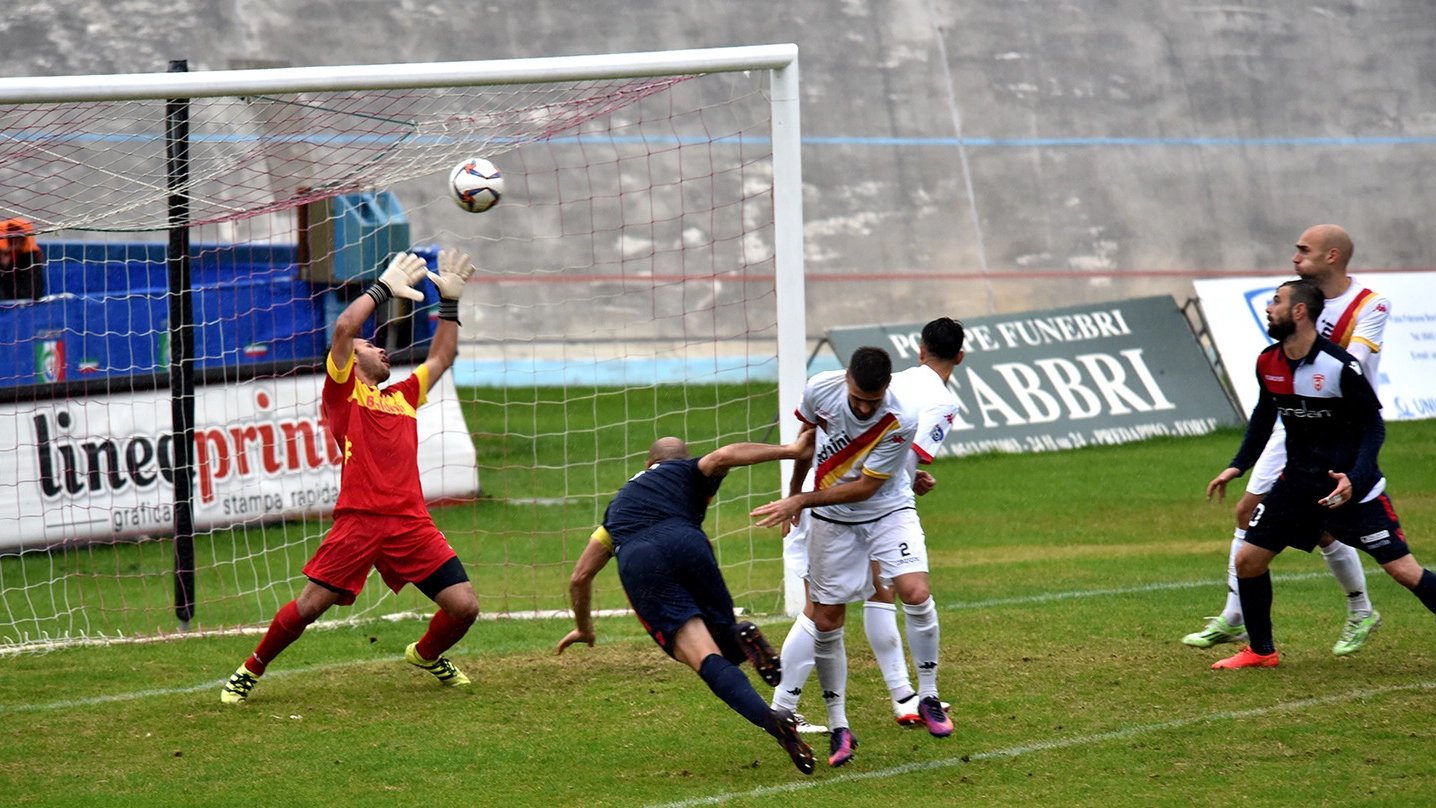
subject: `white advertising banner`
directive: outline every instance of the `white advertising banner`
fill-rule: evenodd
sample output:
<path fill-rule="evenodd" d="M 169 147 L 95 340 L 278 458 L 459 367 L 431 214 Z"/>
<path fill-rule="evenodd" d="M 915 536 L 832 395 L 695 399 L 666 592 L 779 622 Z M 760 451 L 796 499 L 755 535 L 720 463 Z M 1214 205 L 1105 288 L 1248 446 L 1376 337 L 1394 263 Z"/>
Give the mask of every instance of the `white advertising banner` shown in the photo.
<path fill-rule="evenodd" d="M 1352 276 L 1391 301 L 1392 309 L 1386 326 L 1378 370 L 1378 391 L 1386 420 L 1436 418 L 1436 272 L 1377 273 L 1364 277 L 1355 272 Z M 1272 340 L 1267 336 L 1265 310 L 1277 287 L 1288 279 L 1280 277 L 1252 277 L 1194 281 L 1216 347 L 1243 407 L 1248 414 L 1256 404 L 1257 388 L 1254 369 L 1256 357 Z"/>
<path fill-rule="evenodd" d="M 169 392 L 156 391 L 0 405 L 0 525 L 0 553 L 68 542 L 173 532 L 173 457 Z M 323 375 L 306 375 L 200 387 L 196 389 L 194 464 L 194 520 L 197 531 L 255 521 L 330 513 L 337 498 L 342 457 L 320 414 Z M 473 497 L 479 490 L 475 449 L 463 418 L 452 376 L 444 375 L 418 412 L 419 469 L 427 500 Z M 395 367 L 393 379 L 404 379 L 414 369 Z"/>

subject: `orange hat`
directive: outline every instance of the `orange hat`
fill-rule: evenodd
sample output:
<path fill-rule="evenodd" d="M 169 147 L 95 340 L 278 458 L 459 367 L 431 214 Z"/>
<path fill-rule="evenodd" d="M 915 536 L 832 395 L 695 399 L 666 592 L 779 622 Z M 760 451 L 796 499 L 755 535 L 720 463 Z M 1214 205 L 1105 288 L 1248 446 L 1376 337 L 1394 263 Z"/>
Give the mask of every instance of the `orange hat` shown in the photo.
<path fill-rule="evenodd" d="M 0 221 L 0 236 L 6 239 L 15 238 L 24 238 L 20 252 L 39 252 L 39 247 L 34 238 L 34 227 L 30 221 L 20 216 Z"/>

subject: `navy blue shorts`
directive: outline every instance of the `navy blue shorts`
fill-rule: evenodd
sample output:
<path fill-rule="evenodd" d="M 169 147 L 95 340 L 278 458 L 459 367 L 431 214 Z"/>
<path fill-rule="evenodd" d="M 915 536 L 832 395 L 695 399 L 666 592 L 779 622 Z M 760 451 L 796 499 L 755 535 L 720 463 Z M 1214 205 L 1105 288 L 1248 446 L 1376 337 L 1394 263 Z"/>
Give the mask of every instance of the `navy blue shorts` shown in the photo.
<path fill-rule="evenodd" d="M 735 620 L 732 600 L 708 539 L 701 529 L 687 524 L 668 522 L 621 542 L 617 555 L 619 577 L 634 611 L 654 641 L 672 657 L 674 637 L 678 629 L 694 617 L 702 618 L 726 659 L 737 664 L 746 658 L 734 635 Z"/>
<path fill-rule="evenodd" d="M 1316 490 L 1293 484 L 1283 477 L 1277 481 L 1253 514 L 1245 541 L 1278 554 L 1286 546 L 1310 552 L 1318 545 L 1323 533 L 1329 533 L 1339 541 L 1364 551 L 1382 565 L 1410 554 L 1396 514 L 1389 499 L 1384 493 L 1366 503 L 1352 503 L 1333 509 L 1320 505 L 1319 500 L 1330 494 L 1330 489 Z"/>

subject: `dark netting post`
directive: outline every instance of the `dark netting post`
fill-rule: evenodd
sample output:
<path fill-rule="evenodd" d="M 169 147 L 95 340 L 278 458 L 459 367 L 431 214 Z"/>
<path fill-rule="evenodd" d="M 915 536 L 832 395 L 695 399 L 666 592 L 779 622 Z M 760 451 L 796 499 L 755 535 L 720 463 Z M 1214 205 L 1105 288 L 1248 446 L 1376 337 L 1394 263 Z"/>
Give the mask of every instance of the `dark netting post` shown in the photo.
<path fill-rule="evenodd" d="M 194 573 L 195 566 L 193 513 L 194 377 L 193 316 L 189 246 L 189 205 L 187 195 L 190 178 L 189 163 L 189 99 L 169 99 L 166 104 L 166 134 L 169 234 L 167 260 L 169 287 L 168 301 L 170 357 L 169 366 L 173 436 L 175 610 L 180 630 L 190 629 L 195 604 Z M 168 72 L 187 72 L 187 60 L 172 60 Z"/>

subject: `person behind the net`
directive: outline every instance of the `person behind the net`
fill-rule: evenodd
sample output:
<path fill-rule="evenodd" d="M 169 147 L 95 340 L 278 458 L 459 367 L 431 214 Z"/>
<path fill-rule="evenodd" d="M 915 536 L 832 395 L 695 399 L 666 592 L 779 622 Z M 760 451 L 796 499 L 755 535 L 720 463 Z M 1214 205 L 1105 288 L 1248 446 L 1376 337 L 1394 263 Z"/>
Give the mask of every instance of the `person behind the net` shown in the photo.
<path fill-rule="evenodd" d="M 1281 474 L 1252 516 L 1245 541 L 1236 559 L 1238 589 L 1251 645 L 1212 665 L 1213 669 L 1277 666 L 1278 658 L 1273 639 L 1271 561 L 1283 548 L 1292 547 L 1309 552 L 1327 535 L 1362 549 L 1436 614 L 1436 575 L 1425 569 L 1412 557 L 1392 503 L 1384 492 L 1386 481 L 1377 464 L 1385 433 L 1380 404 L 1359 360 L 1319 334 L 1315 323 L 1325 300 L 1320 289 L 1306 280 L 1282 283 L 1267 308 L 1268 332 L 1277 342 L 1260 353 L 1255 367 L 1260 393 L 1240 449 L 1229 465 L 1207 485 L 1207 497 L 1225 495 L 1225 486 L 1255 464 L 1279 414 L 1287 422 L 1287 458 Z"/>
<path fill-rule="evenodd" d="M 952 723 L 937 691 L 940 633 L 935 604 L 930 593 L 925 535 L 919 519 L 897 520 L 897 529 L 882 532 L 869 550 L 875 593 L 864 602 L 864 630 L 890 694 L 895 720 L 902 726 L 925 724 L 932 734 L 942 737 L 952 733 Z M 964 329 L 960 322 L 944 317 L 924 324 L 919 344 L 919 365 L 894 374 L 889 387 L 899 404 L 918 424 L 900 479 L 893 484 L 906 494 L 906 506 L 916 509 L 915 497 L 932 491 L 937 481 L 917 465 L 931 463 L 956 418 L 959 403 L 946 384 L 963 357 Z M 817 638 L 811 603 L 807 603 L 783 645 L 784 679 L 775 692 L 773 704 L 795 710 L 814 663 Z M 811 524 L 811 513 L 804 511 L 785 544 L 785 560 L 800 578 L 807 578 L 807 530 Z M 897 622 L 896 600 L 902 600 L 908 640 L 918 672 L 918 688 L 913 689 Z M 789 491 L 800 494 L 808 472 L 806 465 L 795 467 Z M 800 730 L 819 731 L 820 727 L 800 724 Z"/>
<path fill-rule="evenodd" d="M 1373 389 L 1378 389 L 1378 367 L 1384 332 L 1391 303 L 1346 274 L 1354 250 L 1351 238 L 1340 226 L 1327 224 L 1310 227 L 1301 235 L 1292 259 L 1298 276 L 1315 284 L 1326 298 L 1317 324 L 1318 331 L 1359 360 Z M 1203 648 L 1244 639 L 1246 634 L 1236 583 L 1235 559 L 1244 541 L 1252 513 L 1275 482 L 1286 459 L 1284 419 L 1279 418 L 1267 445 L 1252 470 L 1246 489 L 1235 507 L 1236 528 L 1229 553 L 1227 599 L 1221 614 L 1210 618 L 1205 629 L 1184 636 L 1184 644 Z M 1328 536 L 1322 539 L 1321 552 L 1326 564 L 1347 596 L 1348 618 L 1332 651 L 1339 657 L 1361 651 L 1373 631 L 1381 625 L 1381 617 L 1370 601 L 1360 556 L 1355 549 Z"/>
<path fill-rule="evenodd" d="M 44 270 L 45 261 L 43 252 L 35 240 L 33 226 L 29 220 L 16 217 L 0 221 L 0 301 L 33 301 L 42 299 L 46 294 Z"/>
<path fill-rule="evenodd" d="M 807 383 L 796 412 L 805 431 L 816 431 L 821 423 L 823 442 L 815 448 L 815 490 L 793 494 L 752 510 L 760 527 L 795 523 L 804 509 L 812 509 L 808 532 L 808 596 L 811 630 L 796 623 L 790 631 L 812 631 L 814 659 L 830 726 L 830 766 L 841 766 L 851 759 L 858 745 L 846 715 L 847 658 L 843 638 L 847 604 L 865 600 L 874 593 L 869 548 L 920 531 L 915 512 L 908 503 L 912 495 L 903 473 L 917 424 L 902 408 L 891 391 L 891 359 L 883 349 L 866 346 L 855 350 L 846 369 L 817 374 Z M 932 707 L 951 728 L 938 699 L 923 702 L 924 708 Z M 806 471 L 795 468 L 794 477 L 801 481 Z"/>
<path fill-rule="evenodd" d="M 644 468 L 618 490 L 576 564 L 570 580 L 570 598 L 576 627 L 559 642 L 556 654 L 577 642 L 593 646 L 596 635 L 590 607 L 594 578 L 612 556 L 618 559 L 618 575 L 635 614 L 656 643 L 671 657 L 691 667 L 720 699 L 741 716 L 776 738 L 800 771 L 810 775 L 814 769 L 813 751 L 797 732 L 797 718 L 791 710 L 771 709 L 737 664 L 747 659 L 770 686 L 779 680 L 781 661 L 754 623 L 735 621 L 733 602 L 709 540 L 702 527 L 708 505 L 731 468 L 812 455 L 812 434 L 805 431 L 791 444 L 734 443 L 691 459 L 686 443 L 677 437 L 663 437 L 650 446 Z"/>
<path fill-rule="evenodd" d="M 443 655 L 463 637 L 478 616 L 478 602 L 465 568 L 428 513 L 420 483 L 416 413 L 439 378 L 452 366 L 457 351 L 458 303 L 473 268 L 468 256 L 450 249 L 439 253 L 437 274 L 428 271 L 424 260 L 408 252 L 396 256 L 376 281 L 341 313 L 334 327 L 321 406 L 329 430 L 343 453 L 340 489 L 329 532 L 303 570 L 308 580 L 298 598 L 280 609 L 254 651 L 223 687 L 220 700 L 227 704 L 244 703 L 270 664 L 332 605 L 352 605 L 372 569 L 379 569 L 383 582 L 396 592 L 410 582 L 439 606 L 422 638 L 406 648 L 405 659 L 447 686 L 467 685 L 470 680 Z M 425 362 L 403 381 L 381 388 L 391 375 L 387 352 L 361 337 L 362 329 L 377 307 L 394 296 L 419 301 L 424 295 L 413 287 L 428 275 L 440 293 L 439 319 Z"/>

